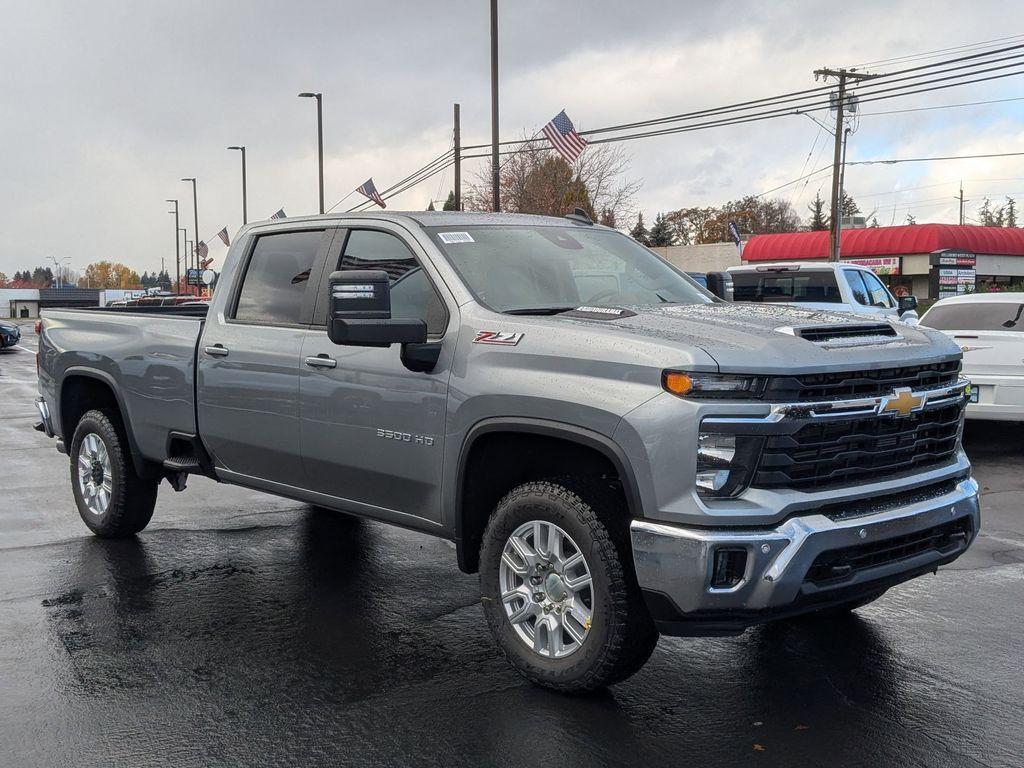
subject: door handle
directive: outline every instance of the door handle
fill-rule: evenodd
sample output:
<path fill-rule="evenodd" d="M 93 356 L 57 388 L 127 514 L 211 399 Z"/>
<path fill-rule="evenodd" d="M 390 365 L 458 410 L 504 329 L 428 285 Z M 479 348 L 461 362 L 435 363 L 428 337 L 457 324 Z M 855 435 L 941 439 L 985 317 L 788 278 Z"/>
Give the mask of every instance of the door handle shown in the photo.
<path fill-rule="evenodd" d="M 225 357 L 229 354 L 229 350 L 221 345 L 217 344 L 218 345 L 206 346 L 204 348 L 204 352 L 208 355 L 214 357 Z"/>
<path fill-rule="evenodd" d="M 331 369 L 336 368 L 337 364 L 336 360 L 325 355 L 317 355 L 319 356 L 305 358 L 305 365 L 316 368 L 326 368 Z"/>

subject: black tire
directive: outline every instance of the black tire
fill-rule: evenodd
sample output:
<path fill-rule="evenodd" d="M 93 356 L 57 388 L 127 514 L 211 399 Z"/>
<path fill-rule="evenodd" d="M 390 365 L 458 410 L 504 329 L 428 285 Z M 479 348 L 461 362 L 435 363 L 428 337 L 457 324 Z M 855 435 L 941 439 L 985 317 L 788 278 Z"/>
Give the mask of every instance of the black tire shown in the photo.
<path fill-rule="evenodd" d="M 69 451 L 70 457 L 71 483 L 77 508 L 84 522 L 96 535 L 106 538 L 122 538 L 131 536 L 144 529 L 151 519 L 156 502 L 159 479 L 142 478 L 137 475 L 131 458 L 129 446 L 118 411 L 103 409 L 87 411 L 80 419 L 74 433 Z M 101 514 L 91 511 L 85 499 L 79 469 L 79 459 L 83 449 L 83 441 L 90 435 L 96 435 L 102 443 L 109 459 L 110 475 L 109 501 Z"/>
<path fill-rule="evenodd" d="M 629 517 L 620 494 L 599 478 L 585 481 L 561 479 L 531 482 L 516 487 L 499 502 L 488 523 L 481 548 L 480 576 L 484 613 L 496 641 L 510 664 L 531 682 L 554 690 L 571 693 L 591 691 L 622 681 L 640 669 L 651 656 L 659 635 L 644 603 L 633 568 L 628 529 Z M 587 636 L 576 650 L 564 658 L 550 658 L 534 651 L 515 631 L 502 602 L 499 569 L 505 544 L 516 529 L 534 519 L 558 524 L 571 538 L 586 558 L 593 582 L 592 619 Z"/>

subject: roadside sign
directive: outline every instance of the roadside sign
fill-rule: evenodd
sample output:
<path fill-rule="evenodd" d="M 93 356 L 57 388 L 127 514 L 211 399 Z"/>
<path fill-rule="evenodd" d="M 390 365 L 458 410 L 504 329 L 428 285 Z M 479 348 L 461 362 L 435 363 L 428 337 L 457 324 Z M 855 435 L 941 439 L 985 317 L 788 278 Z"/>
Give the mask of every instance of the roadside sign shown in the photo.
<path fill-rule="evenodd" d="M 200 286 L 200 270 L 193 268 L 189 268 L 187 271 L 187 285 Z"/>

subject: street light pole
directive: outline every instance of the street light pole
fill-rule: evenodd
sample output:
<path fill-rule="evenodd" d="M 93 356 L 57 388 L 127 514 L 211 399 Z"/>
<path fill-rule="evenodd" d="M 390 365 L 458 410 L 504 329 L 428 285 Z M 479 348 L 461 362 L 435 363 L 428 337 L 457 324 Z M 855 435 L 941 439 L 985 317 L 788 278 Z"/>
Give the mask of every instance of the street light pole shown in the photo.
<path fill-rule="evenodd" d="M 491 0 L 490 5 L 491 78 L 491 100 L 492 166 L 492 207 L 495 212 L 500 212 L 500 168 L 498 163 L 499 155 L 499 119 L 498 96 L 498 15 L 497 0 Z"/>
<path fill-rule="evenodd" d="M 323 129 L 322 106 L 322 93 L 305 92 L 298 94 L 299 97 L 308 98 L 315 98 L 317 107 L 318 156 L 319 182 L 319 213 L 324 214 L 324 186 L 323 153 Z"/>
<path fill-rule="evenodd" d="M 175 240 L 176 262 L 176 290 L 180 289 L 180 240 L 178 236 L 179 229 L 179 212 L 178 199 L 166 201 L 174 204 L 174 210 L 168 213 L 173 213 L 175 217 Z"/>
<path fill-rule="evenodd" d="M 243 225 L 247 224 L 247 203 L 246 180 L 246 146 L 230 146 L 228 150 L 239 150 L 241 154 L 242 189 L 242 203 Z"/>
<path fill-rule="evenodd" d="M 182 178 L 181 181 L 186 182 L 191 182 L 193 195 L 194 223 L 194 239 L 193 243 L 194 251 L 194 267 L 198 269 L 199 262 L 198 249 L 199 240 L 198 235 L 199 230 L 198 227 L 197 189 L 197 180 L 193 177 L 188 178 Z"/>
<path fill-rule="evenodd" d="M 184 251 L 187 259 L 188 247 L 187 228 L 179 228 L 178 231 L 181 235 L 181 240 L 184 245 Z M 180 280 L 180 270 L 177 276 L 176 292 L 182 293 L 182 286 Z"/>

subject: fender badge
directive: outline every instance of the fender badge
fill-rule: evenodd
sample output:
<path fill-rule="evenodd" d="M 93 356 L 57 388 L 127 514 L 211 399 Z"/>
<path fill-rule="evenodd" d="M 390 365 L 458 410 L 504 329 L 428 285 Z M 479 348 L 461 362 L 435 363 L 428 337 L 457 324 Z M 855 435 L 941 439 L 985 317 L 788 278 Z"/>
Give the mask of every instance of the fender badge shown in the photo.
<path fill-rule="evenodd" d="M 472 342 L 474 343 L 513 346 L 517 345 L 524 335 L 524 332 L 479 331 Z"/>

